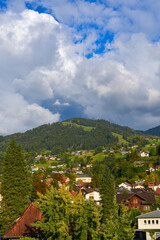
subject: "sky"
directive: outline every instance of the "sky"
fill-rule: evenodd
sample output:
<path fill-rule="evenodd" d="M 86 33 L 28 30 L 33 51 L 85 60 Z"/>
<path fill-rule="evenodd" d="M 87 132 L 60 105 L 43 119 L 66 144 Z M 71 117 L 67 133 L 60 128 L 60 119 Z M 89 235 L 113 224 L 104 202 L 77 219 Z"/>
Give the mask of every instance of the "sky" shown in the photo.
<path fill-rule="evenodd" d="M 6 135 L 31 129 L 44 124 L 60 121 L 74 117 L 82 117 L 94 119 L 105 119 L 111 122 L 141 130 L 160 125 L 160 13 L 160 0 L 48 0 L 0 0 L 0 127 L 0 135 Z"/>

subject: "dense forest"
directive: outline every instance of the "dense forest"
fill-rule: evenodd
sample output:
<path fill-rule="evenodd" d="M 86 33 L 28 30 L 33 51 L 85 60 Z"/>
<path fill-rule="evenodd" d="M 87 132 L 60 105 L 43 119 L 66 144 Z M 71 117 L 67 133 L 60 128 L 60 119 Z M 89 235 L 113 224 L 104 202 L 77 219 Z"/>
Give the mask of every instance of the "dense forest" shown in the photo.
<path fill-rule="evenodd" d="M 156 136 L 160 136 L 160 126 L 158 126 L 153 128 L 152 128 L 145 131 L 144 132 L 145 134 L 150 135 Z"/>
<path fill-rule="evenodd" d="M 18 133 L 10 135 L 4 137 L 0 136 L 0 151 L 5 151 L 11 139 L 15 139 L 17 143 L 21 144 L 25 151 L 35 151 L 39 152 L 47 150 L 50 150 L 54 153 L 63 152 L 69 149 L 73 150 L 80 149 L 94 149 L 99 146 L 107 146 L 107 147 L 116 145 L 119 141 L 117 135 L 120 135 L 122 139 L 126 142 L 130 141 L 129 137 L 137 135 L 136 131 L 130 128 L 111 123 L 107 121 L 103 120 L 94 120 L 79 118 L 73 118 L 65 121 L 51 124 L 46 124 L 36 128 L 29 130 L 24 133 Z"/>

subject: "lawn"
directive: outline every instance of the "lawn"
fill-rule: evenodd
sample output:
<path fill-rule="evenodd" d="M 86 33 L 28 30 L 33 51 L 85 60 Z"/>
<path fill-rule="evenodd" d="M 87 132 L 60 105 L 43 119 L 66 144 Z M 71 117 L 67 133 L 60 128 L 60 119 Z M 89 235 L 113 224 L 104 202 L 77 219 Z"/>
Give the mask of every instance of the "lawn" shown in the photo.
<path fill-rule="evenodd" d="M 63 122 L 61 123 L 65 126 L 69 125 L 77 127 L 81 127 L 85 130 L 83 131 L 92 131 L 90 130 L 95 129 L 95 127 L 85 126 L 76 124 L 76 123 L 67 122 Z"/>
<path fill-rule="evenodd" d="M 124 139 L 123 139 L 122 135 L 112 132 L 112 135 L 116 137 L 118 137 L 119 143 L 120 144 L 124 143 L 122 144 L 128 144 L 128 142 Z"/>

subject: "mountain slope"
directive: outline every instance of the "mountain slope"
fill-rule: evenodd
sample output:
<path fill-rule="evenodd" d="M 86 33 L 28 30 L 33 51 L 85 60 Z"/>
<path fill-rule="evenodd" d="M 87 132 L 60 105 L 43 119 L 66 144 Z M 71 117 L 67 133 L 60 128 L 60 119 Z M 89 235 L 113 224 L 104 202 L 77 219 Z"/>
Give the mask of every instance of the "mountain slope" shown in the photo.
<path fill-rule="evenodd" d="M 159 136 L 160 138 L 160 124 L 159 126 L 149 129 L 145 131 L 143 132 L 148 135 Z"/>
<path fill-rule="evenodd" d="M 69 148 L 73 150 L 82 148 L 83 149 L 92 149 L 98 146 L 112 146 L 116 145 L 119 141 L 119 137 L 121 134 L 121 142 L 123 138 L 125 143 L 129 137 L 137 133 L 132 129 L 127 127 L 123 127 L 119 125 L 110 123 L 110 122 L 103 120 L 94 120 L 79 118 L 73 118 L 65 121 L 51 124 L 46 124 L 28 131 L 24 133 L 20 133 L 9 135 L 4 137 L 0 137 L 0 151 L 5 151 L 11 139 L 16 139 L 17 143 L 21 144 L 25 151 L 42 151 L 49 150 L 56 151 L 60 150 L 61 151 L 65 151 Z"/>

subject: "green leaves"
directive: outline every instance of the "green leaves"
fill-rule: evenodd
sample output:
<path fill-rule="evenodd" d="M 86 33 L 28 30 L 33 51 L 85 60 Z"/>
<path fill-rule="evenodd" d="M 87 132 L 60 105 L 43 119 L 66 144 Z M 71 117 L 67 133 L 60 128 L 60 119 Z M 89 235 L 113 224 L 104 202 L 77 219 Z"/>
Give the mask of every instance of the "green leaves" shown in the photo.
<path fill-rule="evenodd" d="M 100 222 L 101 217 L 100 214 L 100 207 L 94 204 L 93 200 L 87 201 L 83 198 L 81 194 L 78 194 L 75 198 L 70 194 L 68 190 L 64 188 L 58 189 L 59 190 L 52 188 L 47 191 L 46 195 L 39 194 L 39 198 L 36 203 L 39 208 L 43 214 L 43 217 L 41 223 L 40 221 L 34 224 L 35 227 L 41 229 L 45 233 L 46 239 L 62 239 L 60 240 L 67 239 L 77 240 L 79 239 L 84 240 L 88 240 L 92 239 L 99 240 Z"/>

